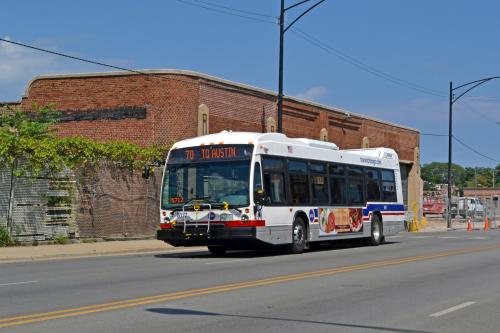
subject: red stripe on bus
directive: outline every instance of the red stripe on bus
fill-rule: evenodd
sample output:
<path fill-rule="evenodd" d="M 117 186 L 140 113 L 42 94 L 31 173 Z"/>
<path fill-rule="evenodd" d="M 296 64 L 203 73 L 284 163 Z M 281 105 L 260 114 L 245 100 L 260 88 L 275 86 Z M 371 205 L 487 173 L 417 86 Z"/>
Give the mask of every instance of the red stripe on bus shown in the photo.
<path fill-rule="evenodd" d="M 250 220 L 246 222 L 239 220 L 234 220 L 230 221 L 211 221 L 210 224 L 213 225 L 219 225 L 223 224 L 224 226 L 232 228 L 235 227 L 265 227 L 265 220 Z M 171 223 L 160 223 L 160 229 L 171 229 L 175 226 Z M 196 222 L 188 222 L 188 226 L 199 224 L 197 225 L 208 225 L 207 221 L 200 221 Z M 183 222 L 177 222 L 177 224 L 183 225 Z"/>
<path fill-rule="evenodd" d="M 244 222 L 240 220 L 237 220 L 233 221 L 225 221 L 224 224 L 227 227 L 265 227 L 265 220 L 250 220 L 246 222 Z"/>

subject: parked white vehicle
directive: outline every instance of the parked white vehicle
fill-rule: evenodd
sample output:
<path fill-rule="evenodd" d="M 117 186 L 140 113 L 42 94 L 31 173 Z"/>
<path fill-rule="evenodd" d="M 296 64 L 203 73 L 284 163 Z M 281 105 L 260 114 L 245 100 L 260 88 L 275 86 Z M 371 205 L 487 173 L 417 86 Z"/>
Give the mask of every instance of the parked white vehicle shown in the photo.
<path fill-rule="evenodd" d="M 459 197 L 458 200 L 458 215 L 459 215 L 465 218 L 467 217 L 484 216 L 484 206 L 481 202 L 479 198 L 475 197 Z"/>

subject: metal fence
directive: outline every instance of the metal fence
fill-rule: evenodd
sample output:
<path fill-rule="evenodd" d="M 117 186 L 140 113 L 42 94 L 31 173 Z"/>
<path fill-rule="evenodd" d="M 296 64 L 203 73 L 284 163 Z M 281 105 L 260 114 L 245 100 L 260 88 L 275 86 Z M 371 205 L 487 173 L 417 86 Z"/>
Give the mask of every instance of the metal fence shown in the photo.
<path fill-rule="evenodd" d="M 89 175 L 77 177 L 68 171 L 54 175 L 43 174 L 38 177 L 16 177 L 10 169 L 0 169 L 0 226 L 6 229 L 17 242 L 27 242 L 49 240 L 59 237 L 72 238 L 88 237 L 109 238 L 142 238 L 154 236 L 159 222 L 159 200 L 161 180 L 161 168 L 155 168 L 155 173 L 148 179 L 143 179 L 140 172 L 103 167 Z"/>
<path fill-rule="evenodd" d="M 68 237 L 75 237 L 77 233 L 77 228 L 74 217 L 77 199 L 76 182 L 72 180 L 69 171 L 50 175 L 46 174 L 36 177 L 25 176 L 21 177 L 16 177 L 11 169 L 3 168 L 0 172 L 0 227 L 4 227 L 16 241 L 35 241 L 53 239 L 58 236 Z"/>
<path fill-rule="evenodd" d="M 488 197 L 483 199 L 483 204 L 485 208 L 485 213 L 489 220 L 490 226 L 494 228 L 496 228 L 500 226 L 500 207 L 499 196 L 491 196 L 493 197 Z"/>

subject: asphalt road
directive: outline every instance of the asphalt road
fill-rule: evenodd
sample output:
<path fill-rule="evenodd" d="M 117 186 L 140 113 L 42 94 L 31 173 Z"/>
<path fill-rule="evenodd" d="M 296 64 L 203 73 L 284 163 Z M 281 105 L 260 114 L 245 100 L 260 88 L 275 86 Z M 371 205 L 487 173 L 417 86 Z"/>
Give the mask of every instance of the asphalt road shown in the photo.
<path fill-rule="evenodd" d="M 375 248 L 358 244 L 338 244 L 299 255 L 284 255 L 277 253 L 238 252 L 215 258 L 206 252 L 170 253 L 4 264 L 0 265 L 0 332 L 215 332 L 468 332 L 500 332 L 500 231 L 492 230 L 487 232 L 448 232 L 417 234 L 403 234 L 389 238 L 387 244 Z"/>

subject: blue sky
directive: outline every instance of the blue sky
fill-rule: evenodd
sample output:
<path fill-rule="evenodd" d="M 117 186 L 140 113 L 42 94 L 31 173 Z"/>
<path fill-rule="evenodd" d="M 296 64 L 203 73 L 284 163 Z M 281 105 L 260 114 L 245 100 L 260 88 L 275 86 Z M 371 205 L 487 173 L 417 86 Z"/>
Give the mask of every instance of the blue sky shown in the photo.
<path fill-rule="evenodd" d="M 498 20 L 500 2 L 496 0 L 427 0 L 413 1 L 391 0 L 327 0 L 294 25 L 298 30 L 289 30 L 285 37 L 285 94 L 296 96 L 418 129 L 423 133 L 448 134 L 448 110 L 447 99 L 449 80 L 456 85 L 490 76 L 500 75 L 500 24 Z M 182 0 L 193 4 L 224 10 L 209 4 L 256 12 L 259 16 L 238 12 L 255 20 L 221 13 L 190 5 L 177 0 L 110 1 L 29 1 L 3 0 L 0 37 L 94 60 L 135 69 L 177 68 L 197 71 L 227 79 L 277 91 L 278 45 L 278 27 L 275 23 L 279 10 L 279 0 Z M 495 160 L 500 160 L 500 78 L 477 88 L 454 105 L 454 135 L 479 152 Z M 0 101 L 19 101 L 29 78 L 39 74 L 96 71 L 105 71 L 109 69 L 48 55 L 0 42 Z M 421 136 L 421 162 L 447 161 L 447 137 Z M 467 166 L 493 166 L 499 163 L 478 155 L 454 141 L 454 162 Z M 307 4 L 287 14 L 289 23 Z M 302 32 L 316 39 L 316 45 L 304 38 Z M 287 6 L 298 1 L 286 0 Z"/>

